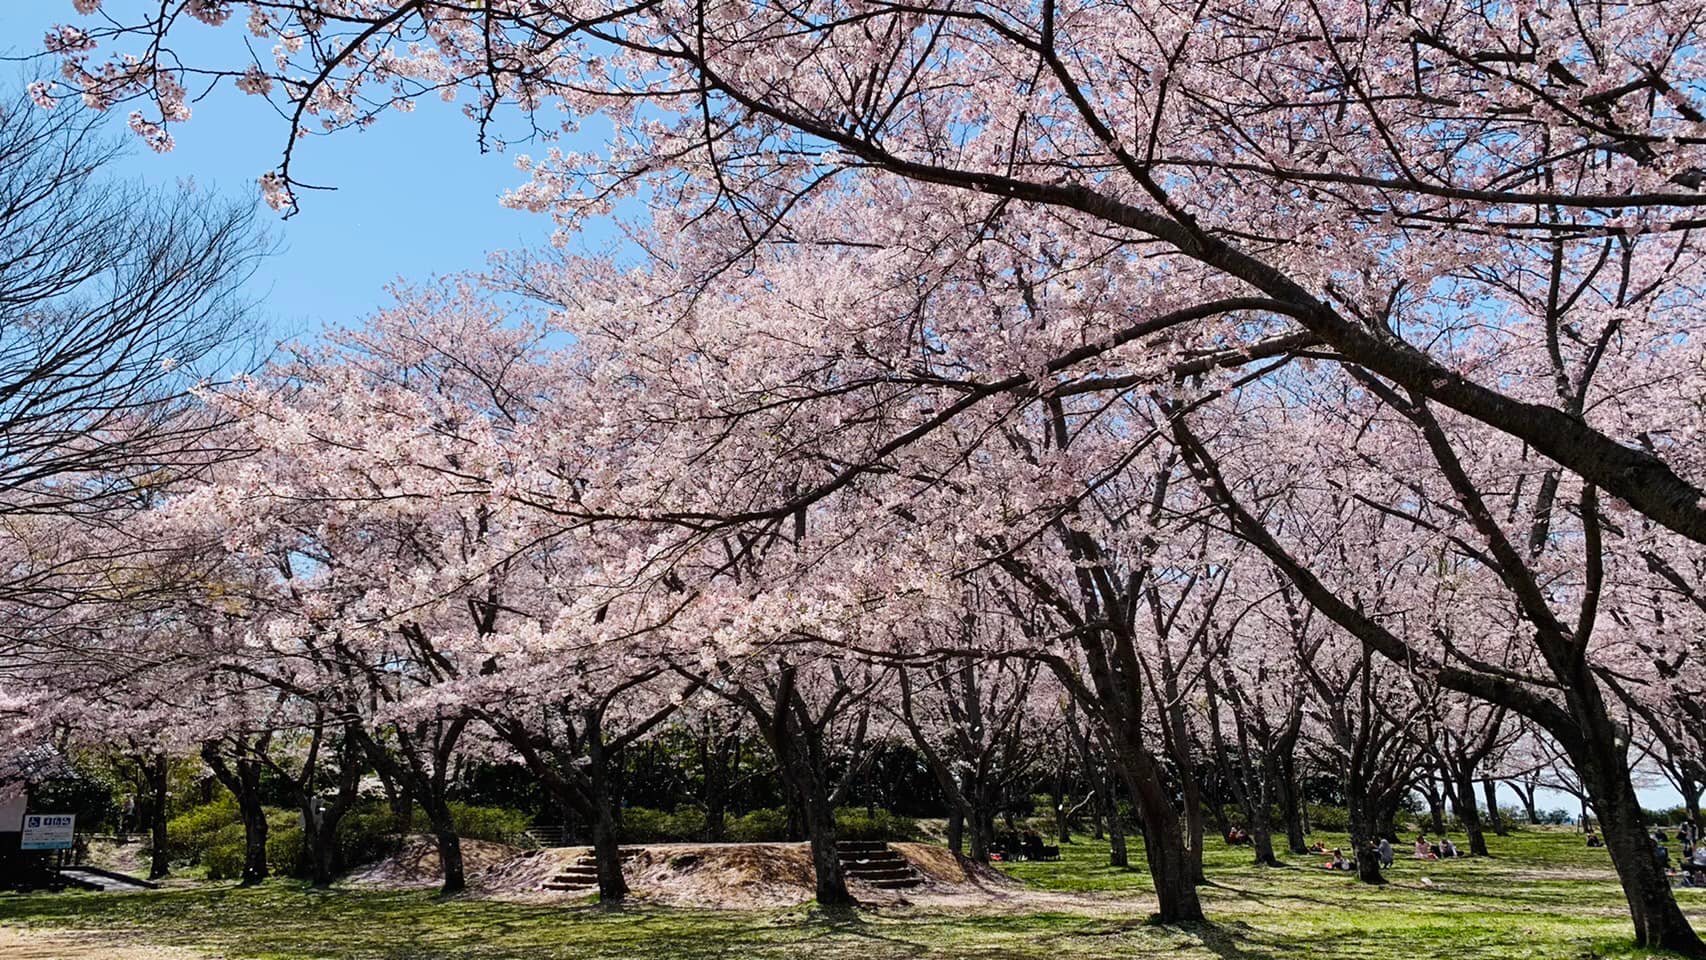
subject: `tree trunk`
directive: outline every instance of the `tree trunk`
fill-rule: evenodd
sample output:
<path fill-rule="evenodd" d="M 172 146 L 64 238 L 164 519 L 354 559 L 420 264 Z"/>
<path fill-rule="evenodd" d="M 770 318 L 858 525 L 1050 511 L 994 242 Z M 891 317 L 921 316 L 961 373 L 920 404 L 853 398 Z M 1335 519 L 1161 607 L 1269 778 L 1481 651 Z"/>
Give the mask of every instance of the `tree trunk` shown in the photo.
<path fill-rule="evenodd" d="M 264 881 L 268 875 L 267 852 L 268 822 L 257 791 L 245 789 L 239 797 L 239 808 L 245 835 L 245 858 L 240 886 L 254 886 Z"/>
<path fill-rule="evenodd" d="M 853 906 L 857 903 L 848 889 L 836 844 L 834 815 L 822 741 L 795 716 L 796 704 L 791 687 L 779 699 L 767 726 L 766 739 L 778 761 L 778 773 L 790 789 L 791 807 L 796 811 L 810 847 L 814 867 L 816 900 L 819 906 L 835 908 Z"/>
<path fill-rule="evenodd" d="M 1196 881 L 1191 868 L 1191 856 L 1176 816 L 1145 816 L 1144 837 L 1151 877 L 1156 889 L 1158 902 L 1157 921 L 1165 923 L 1200 922 L 1204 920 L 1196 888 Z M 1197 863 L 1200 873 L 1200 859 Z"/>
<path fill-rule="evenodd" d="M 428 816 L 440 860 L 442 876 L 441 894 L 448 895 L 459 893 L 466 888 L 464 862 L 460 842 L 448 806 L 441 800 L 434 798 L 429 801 L 423 800 L 423 806 Z"/>
<path fill-rule="evenodd" d="M 964 855 L 964 837 L 965 815 L 957 805 L 950 809 L 946 827 L 947 843 L 950 850 L 957 856 Z"/>
<path fill-rule="evenodd" d="M 1052 797 L 1054 805 L 1055 831 L 1058 844 L 1066 844 L 1071 842 L 1066 805 L 1066 785 L 1067 769 L 1066 760 L 1062 758 L 1057 769 Z"/>
<path fill-rule="evenodd" d="M 1099 808 L 1106 823 L 1110 866 L 1124 869 L 1129 867 L 1129 857 L 1124 820 L 1120 814 L 1114 780 L 1110 772 L 1104 770 L 1103 774 L 1098 777 Z"/>
<path fill-rule="evenodd" d="M 268 875 L 266 852 L 268 826 L 260 795 L 260 761 L 254 758 L 246 741 L 239 741 L 229 764 L 220 750 L 220 741 L 208 741 L 202 745 L 201 755 L 217 779 L 236 799 L 244 832 L 244 861 L 240 881 L 241 886 L 254 886 L 264 881 Z"/>
<path fill-rule="evenodd" d="M 1287 753 L 1279 758 L 1278 781 L 1276 785 L 1280 792 L 1279 800 L 1284 814 L 1288 848 L 1292 854 L 1304 854 L 1308 852 L 1301 809 L 1300 792 L 1296 782 L 1294 761 Z"/>
<path fill-rule="evenodd" d="M 1255 810 L 1251 811 L 1249 833 L 1253 849 L 1255 864 L 1259 866 L 1278 866 L 1279 862 L 1274 852 L 1271 828 L 1268 815 L 1270 804 L 1269 792 L 1275 771 L 1270 763 L 1269 769 L 1263 771 L 1263 778 L 1259 784 L 1254 806 Z"/>
<path fill-rule="evenodd" d="M 714 746 L 704 749 L 704 804 L 706 815 L 706 838 L 708 842 L 720 842 L 725 838 L 728 783 L 728 758 L 721 741 Z"/>
<path fill-rule="evenodd" d="M 151 859 L 148 880 L 158 880 L 169 875 L 169 855 L 167 829 L 169 771 L 168 758 L 162 753 L 155 756 L 145 767 L 145 775 L 152 796 L 149 803 L 151 844 Z"/>
<path fill-rule="evenodd" d="M 1215 797 L 1205 801 L 1200 784 L 1195 791 L 1198 798 L 1198 812 L 1194 818 L 1194 824 L 1198 833 L 1203 832 L 1204 818 L 1201 813 L 1202 807 L 1206 802 L 1209 818 L 1213 820 L 1218 834 L 1223 837 L 1229 832 L 1232 825 L 1226 815 L 1223 792 L 1219 788 L 1227 781 L 1223 770 L 1220 783 L 1216 784 Z"/>
<path fill-rule="evenodd" d="M 624 877 L 616 822 L 608 802 L 598 803 L 593 822 L 593 844 L 601 904 L 612 905 L 621 903 L 627 897 L 628 889 Z"/>
<path fill-rule="evenodd" d="M 786 820 L 784 830 L 785 834 L 790 841 L 799 841 L 809 839 L 809 834 L 805 821 L 804 808 L 796 796 L 790 794 L 786 804 Z"/>
<path fill-rule="evenodd" d="M 726 839 L 726 808 L 720 803 L 708 808 L 706 812 L 706 838 L 708 842 L 721 843 Z"/>
<path fill-rule="evenodd" d="M 583 714 L 583 733 L 588 757 L 586 784 L 589 809 L 585 811 L 591 821 L 595 861 L 598 878 L 601 905 L 612 906 L 619 904 L 626 898 L 628 890 L 623 873 L 619 842 L 620 812 L 620 792 L 623 786 L 621 750 L 608 750 L 604 738 L 601 713 L 589 710 Z"/>
<path fill-rule="evenodd" d="M 1196 889 L 1196 878 L 1201 872 L 1200 845 L 1194 858 L 1187 844 L 1183 824 L 1164 788 L 1161 770 L 1148 753 L 1122 736 L 1122 746 L 1126 746 L 1122 774 L 1140 812 L 1147 862 L 1158 900 L 1156 920 L 1162 923 L 1204 922 L 1201 904 Z"/>
<path fill-rule="evenodd" d="M 1700 782 L 1692 777 L 1684 776 L 1681 791 L 1684 801 L 1686 818 L 1693 828 L 1693 835 L 1698 846 L 1702 840 L 1700 830 L 1700 801 L 1702 789 Z"/>
<path fill-rule="evenodd" d="M 1667 949 L 1693 956 L 1706 956 L 1706 944 L 1702 944 L 1677 905 L 1667 876 L 1657 863 L 1647 825 L 1625 763 L 1614 757 L 1594 756 L 1590 758 L 1575 758 L 1584 785 L 1590 792 L 1603 837 L 1630 908 L 1637 947 Z M 1590 751 L 1596 754 L 1616 751 Z"/>
<path fill-rule="evenodd" d="M 1525 787 L 1520 784 L 1513 783 L 1513 787 L 1521 799 L 1530 825 L 1540 825 L 1541 821 L 1536 805 L 1536 792 L 1533 787 Z"/>
<path fill-rule="evenodd" d="M 1454 773 L 1452 797 L 1455 811 L 1468 838 L 1469 851 L 1471 855 L 1488 856 L 1485 838 L 1477 806 L 1473 781 L 1467 772 Z"/>
<path fill-rule="evenodd" d="M 1398 840 L 1397 821 L 1400 810 L 1400 801 L 1398 795 L 1393 795 L 1379 806 L 1378 815 L 1376 825 L 1377 836 L 1386 838 L 1393 841 Z"/>
<path fill-rule="evenodd" d="M 822 791 L 821 795 L 813 796 L 806 805 L 805 816 L 815 874 L 815 898 L 821 907 L 847 907 L 857 905 L 847 886 L 836 843 L 836 833 L 832 811 L 829 805 L 827 791 Z"/>
<path fill-rule="evenodd" d="M 303 809 L 305 826 L 305 844 L 308 850 L 311 885 L 317 888 L 330 887 L 340 866 L 336 832 L 347 805 L 339 803 L 320 808 L 317 800 L 310 796 Z"/>
<path fill-rule="evenodd" d="M 1490 825 L 1497 836 L 1508 836 L 1509 828 L 1498 807 L 1497 798 L 1496 781 L 1491 778 L 1485 778 L 1482 782 L 1484 796 Z"/>
<path fill-rule="evenodd" d="M 1418 822 L 1418 826 L 1423 832 L 1438 836 L 1444 833 L 1443 799 L 1441 793 L 1439 781 L 1430 773 L 1424 773 L 1417 782 L 1416 788 L 1422 795 L 1428 809 L 1428 819 L 1425 826 Z"/>
<path fill-rule="evenodd" d="M 1190 882 L 1195 885 L 1203 885 L 1207 883 L 1203 863 L 1204 827 L 1202 791 L 1197 777 L 1186 774 L 1183 792 L 1186 839 L 1182 847 L 1185 858 L 1183 865 Z M 1224 814 L 1216 803 L 1215 807 L 1220 819 L 1224 821 Z M 1150 819 L 1145 811 L 1145 823 Z M 1167 811 L 1173 810 L 1169 802 Z M 1147 845 L 1148 833 L 1146 829 L 1145 836 Z"/>
<path fill-rule="evenodd" d="M 1259 866 L 1278 866 L 1279 862 L 1274 850 L 1271 830 L 1265 819 L 1252 822 L 1249 834 L 1254 850 L 1254 863 Z"/>
<path fill-rule="evenodd" d="M 965 771 L 961 782 L 957 788 L 958 795 L 967 805 L 962 812 L 969 835 L 969 858 L 976 862 L 988 864 L 995 844 L 996 811 L 998 804 L 995 786 L 986 782 L 979 783 L 971 771 Z"/>
<path fill-rule="evenodd" d="M 995 829 L 995 818 L 992 802 L 985 802 L 975 806 L 969 821 L 971 835 L 969 857 L 975 862 L 988 864 L 993 846 Z"/>
<path fill-rule="evenodd" d="M 1359 881 L 1366 884 L 1377 885 L 1386 883 L 1378 859 L 1371 850 L 1371 845 L 1378 841 L 1376 815 L 1368 799 L 1354 781 L 1349 792 L 1349 832 L 1352 848 L 1350 853 L 1355 859 Z"/>

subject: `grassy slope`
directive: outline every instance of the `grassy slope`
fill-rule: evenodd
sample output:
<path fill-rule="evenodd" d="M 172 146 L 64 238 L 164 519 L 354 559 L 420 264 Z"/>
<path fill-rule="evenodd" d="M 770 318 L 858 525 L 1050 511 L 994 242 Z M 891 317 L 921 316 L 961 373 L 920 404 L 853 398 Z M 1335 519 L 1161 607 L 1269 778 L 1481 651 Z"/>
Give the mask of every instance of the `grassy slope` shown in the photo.
<path fill-rule="evenodd" d="M 247 891 L 224 885 L 128 896 L 64 895 L 0 896 L 0 924 L 106 930 L 117 940 L 203 946 L 231 957 L 271 960 L 499 960 L 503 958 L 861 958 L 1209 958 L 1263 960 L 1305 956 L 1346 960 L 1562 958 L 1631 954 L 1629 928 L 1602 850 L 1587 851 L 1570 833 L 1533 831 L 1491 840 L 1496 859 L 1430 864 L 1400 860 L 1386 888 L 1361 888 L 1350 876 L 1319 870 L 1319 857 L 1292 858 L 1285 869 L 1249 867 L 1247 852 L 1211 845 L 1204 903 L 1214 923 L 1192 931 L 1154 927 L 1141 921 L 1149 899 L 1146 873 L 1105 867 L 1106 846 L 1083 840 L 1067 847 L 1061 864 L 1012 864 L 1010 871 L 1044 891 L 1093 894 L 1093 898 L 1043 898 L 1031 912 L 1007 907 L 974 912 L 919 908 L 867 913 L 850 922 L 822 919 L 805 910 L 699 913 L 639 908 L 610 913 L 587 907 L 535 906 L 465 899 L 441 902 L 428 894 L 343 890 L 319 894 L 285 882 Z M 1706 891 L 1677 891 L 1698 924 L 1706 922 Z"/>

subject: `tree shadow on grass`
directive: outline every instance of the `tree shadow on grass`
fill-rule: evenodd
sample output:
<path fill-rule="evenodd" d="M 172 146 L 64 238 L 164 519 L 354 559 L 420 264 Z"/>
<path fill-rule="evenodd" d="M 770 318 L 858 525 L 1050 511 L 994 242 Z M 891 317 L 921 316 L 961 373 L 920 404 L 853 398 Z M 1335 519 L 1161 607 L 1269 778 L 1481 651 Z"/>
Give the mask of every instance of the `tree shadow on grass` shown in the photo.
<path fill-rule="evenodd" d="M 1276 960 L 1279 955 L 1264 949 L 1251 949 L 1256 946 L 1250 941 L 1254 930 L 1242 922 L 1206 922 L 1191 925 L 1190 930 L 1200 941 L 1205 948 L 1223 960 Z"/>
<path fill-rule="evenodd" d="M 824 907 L 813 905 L 807 909 L 800 922 L 812 932 L 796 941 L 789 955 L 799 952 L 799 946 L 814 943 L 823 944 L 839 939 L 882 944 L 905 955 L 927 956 L 935 949 L 929 944 L 881 932 L 855 907 Z M 837 954 L 861 955 L 861 951 L 838 951 Z"/>
<path fill-rule="evenodd" d="M 1091 929 L 1077 931 L 1064 935 L 1075 939 L 1091 937 L 1115 937 L 1140 934 L 1154 942 L 1145 949 L 1134 949 L 1123 945 L 1121 956 L 1140 956 L 1173 957 L 1185 946 L 1199 946 L 1223 960 L 1280 960 L 1294 955 L 1274 952 L 1253 941 L 1257 931 L 1242 922 L 1206 922 L 1165 924 L 1152 918 L 1102 922 Z M 1169 934 L 1185 938 L 1193 943 L 1181 943 L 1167 936 Z"/>
<path fill-rule="evenodd" d="M 1210 880 L 1204 886 L 1229 893 L 1250 901 L 1264 907 L 1273 907 L 1272 900 L 1276 895 L 1264 896 L 1250 889 Z M 1344 906 L 1343 902 L 1330 900 L 1302 892 L 1285 892 L 1278 894 L 1277 899 L 1307 903 L 1338 909 Z"/>

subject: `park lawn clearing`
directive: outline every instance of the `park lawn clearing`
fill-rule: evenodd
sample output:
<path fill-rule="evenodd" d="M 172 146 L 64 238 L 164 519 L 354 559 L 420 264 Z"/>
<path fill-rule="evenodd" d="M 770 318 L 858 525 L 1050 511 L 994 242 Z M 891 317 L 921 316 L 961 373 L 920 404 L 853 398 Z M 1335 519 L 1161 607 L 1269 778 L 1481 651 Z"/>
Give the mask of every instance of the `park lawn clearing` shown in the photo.
<path fill-rule="evenodd" d="M 1005 865 L 1024 885 L 997 884 L 988 898 L 939 900 L 927 895 L 880 905 L 849 917 L 825 915 L 811 908 L 699 910 L 642 903 L 611 911 L 583 902 L 536 903 L 466 896 L 443 901 L 428 891 L 349 887 L 317 892 L 287 881 L 245 890 L 226 884 L 134 894 L 41 894 L 0 896 L 0 958 L 132 959 L 153 954 L 122 952 L 159 948 L 163 958 L 205 957 L 234 960 L 567 960 L 571 958 L 976 958 L 1164 958 L 1266 960 L 1306 956 L 1331 960 L 1483 960 L 1661 956 L 1632 946 L 1622 897 L 1602 850 L 1589 850 L 1569 831 L 1527 830 L 1490 841 L 1495 858 L 1432 863 L 1399 860 L 1384 888 L 1362 887 L 1349 875 L 1319 869 L 1320 857 L 1287 857 L 1283 868 L 1250 866 L 1248 850 L 1211 842 L 1203 898 L 1212 923 L 1194 928 L 1159 927 L 1144 920 L 1153 903 L 1140 857 L 1126 870 L 1106 867 L 1106 845 L 1082 838 L 1064 847 L 1062 862 Z M 25 953 L 33 935 L 49 943 L 99 944 L 105 952 Z M 1678 889 L 1677 896 L 1697 926 L 1706 922 L 1706 890 Z"/>

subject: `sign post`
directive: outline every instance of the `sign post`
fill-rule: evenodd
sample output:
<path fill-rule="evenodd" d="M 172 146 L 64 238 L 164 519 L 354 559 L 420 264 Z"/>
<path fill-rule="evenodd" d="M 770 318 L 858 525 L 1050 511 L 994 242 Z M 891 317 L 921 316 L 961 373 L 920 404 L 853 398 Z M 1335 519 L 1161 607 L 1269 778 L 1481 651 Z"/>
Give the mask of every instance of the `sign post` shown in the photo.
<path fill-rule="evenodd" d="M 74 848 L 75 814 L 26 814 L 23 819 L 20 850 L 66 850 Z"/>

